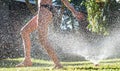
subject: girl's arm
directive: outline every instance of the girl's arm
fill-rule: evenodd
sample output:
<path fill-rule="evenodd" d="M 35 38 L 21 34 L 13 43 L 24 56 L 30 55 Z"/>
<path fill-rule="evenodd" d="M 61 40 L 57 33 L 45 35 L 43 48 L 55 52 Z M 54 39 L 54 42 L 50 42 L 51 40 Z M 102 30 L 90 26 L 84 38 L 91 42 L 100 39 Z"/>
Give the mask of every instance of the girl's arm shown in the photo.
<path fill-rule="evenodd" d="M 85 19 L 84 18 L 84 14 L 80 12 L 78 12 L 73 8 L 75 7 L 71 6 L 69 2 L 67 1 L 69 0 L 61 0 L 68 9 L 72 12 L 73 16 L 77 18 L 79 20 Z"/>

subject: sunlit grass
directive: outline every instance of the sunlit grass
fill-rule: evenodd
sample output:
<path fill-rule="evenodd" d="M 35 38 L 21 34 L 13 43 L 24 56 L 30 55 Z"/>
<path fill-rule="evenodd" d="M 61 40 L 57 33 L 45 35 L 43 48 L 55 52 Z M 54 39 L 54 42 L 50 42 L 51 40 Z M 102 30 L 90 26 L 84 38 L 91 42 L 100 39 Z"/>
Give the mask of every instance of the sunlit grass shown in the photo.
<path fill-rule="evenodd" d="M 27 67 L 17 68 L 14 66 L 23 60 L 23 58 L 20 58 L 16 59 L 10 59 L 0 60 L 0 71 L 120 71 L 120 59 L 113 59 L 105 60 L 101 61 L 100 66 L 93 66 L 95 65 L 88 61 L 71 62 L 60 62 L 63 64 L 64 68 L 62 69 L 54 69 L 54 70 L 52 69 L 53 67 L 54 66 L 52 61 L 48 61 L 37 59 L 32 59 L 33 63 L 33 66 L 31 67 Z"/>

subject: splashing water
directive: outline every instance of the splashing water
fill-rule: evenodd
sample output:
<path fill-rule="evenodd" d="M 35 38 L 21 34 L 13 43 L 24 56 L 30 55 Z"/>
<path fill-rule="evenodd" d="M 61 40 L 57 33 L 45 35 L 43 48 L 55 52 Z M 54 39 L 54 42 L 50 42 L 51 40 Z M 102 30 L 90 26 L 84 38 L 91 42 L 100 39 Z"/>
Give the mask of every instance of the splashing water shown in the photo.
<path fill-rule="evenodd" d="M 97 64 L 102 60 L 107 58 L 112 57 L 118 53 L 117 49 L 120 49 L 119 45 L 118 47 L 120 40 L 119 38 L 120 36 L 118 28 L 114 28 L 114 31 L 113 29 L 109 31 L 111 31 L 111 34 L 108 36 L 102 37 L 104 36 L 100 37 L 92 34 L 87 34 L 89 33 L 85 34 L 84 32 L 77 31 L 79 30 L 71 31 L 60 31 L 54 30 L 53 26 L 50 25 L 48 39 L 49 37 L 49 40 L 54 47 L 57 48 L 62 48 L 62 52 L 67 53 L 71 55 L 72 53 L 72 55 L 83 56 L 85 59 L 90 61 L 96 65 Z M 115 27 L 120 26 L 119 24 L 120 22 L 119 23 L 120 18 L 117 18 L 117 22 L 113 25 L 115 25 Z"/>

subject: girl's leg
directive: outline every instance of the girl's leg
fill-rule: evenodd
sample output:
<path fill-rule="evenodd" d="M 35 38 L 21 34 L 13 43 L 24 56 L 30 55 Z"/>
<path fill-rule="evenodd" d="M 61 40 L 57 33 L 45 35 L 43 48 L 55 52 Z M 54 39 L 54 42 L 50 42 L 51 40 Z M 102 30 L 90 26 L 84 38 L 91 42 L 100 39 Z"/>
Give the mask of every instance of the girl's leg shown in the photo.
<path fill-rule="evenodd" d="M 24 50 L 24 54 L 25 58 L 24 56 L 25 60 L 24 58 L 23 62 L 19 63 L 21 64 L 16 65 L 17 67 L 30 66 L 32 65 L 30 53 L 31 51 L 31 46 L 30 37 L 30 33 L 37 29 L 38 26 L 37 21 L 37 15 L 31 19 L 21 30 L 21 35 L 23 42 Z"/>

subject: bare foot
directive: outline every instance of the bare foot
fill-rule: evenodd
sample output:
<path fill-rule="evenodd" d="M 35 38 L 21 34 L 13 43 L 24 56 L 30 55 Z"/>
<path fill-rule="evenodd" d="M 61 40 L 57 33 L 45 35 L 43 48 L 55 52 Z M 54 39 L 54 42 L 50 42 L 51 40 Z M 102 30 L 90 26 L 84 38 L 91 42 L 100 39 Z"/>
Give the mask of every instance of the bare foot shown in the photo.
<path fill-rule="evenodd" d="M 53 69 L 62 69 L 64 67 L 60 64 L 56 65 L 55 65 Z"/>
<path fill-rule="evenodd" d="M 25 60 L 17 65 L 15 66 L 18 67 L 27 67 L 32 66 L 32 63 L 30 59 L 25 59 Z"/>

